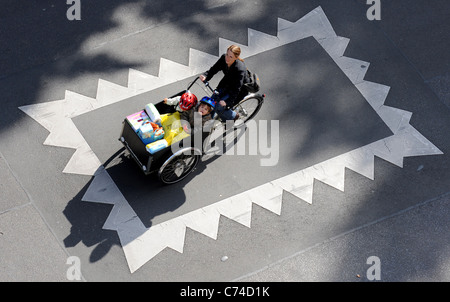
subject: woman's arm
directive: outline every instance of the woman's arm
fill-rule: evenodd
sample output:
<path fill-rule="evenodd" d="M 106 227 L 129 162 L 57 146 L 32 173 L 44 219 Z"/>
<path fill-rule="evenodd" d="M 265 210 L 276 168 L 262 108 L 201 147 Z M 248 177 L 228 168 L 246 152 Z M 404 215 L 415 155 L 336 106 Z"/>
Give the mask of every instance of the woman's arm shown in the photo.
<path fill-rule="evenodd" d="M 225 59 L 225 55 L 222 55 L 210 69 L 203 74 L 203 78 L 204 77 L 202 80 L 202 76 L 200 79 L 203 81 L 208 81 L 216 74 L 224 68 L 224 64 L 226 64 Z"/>

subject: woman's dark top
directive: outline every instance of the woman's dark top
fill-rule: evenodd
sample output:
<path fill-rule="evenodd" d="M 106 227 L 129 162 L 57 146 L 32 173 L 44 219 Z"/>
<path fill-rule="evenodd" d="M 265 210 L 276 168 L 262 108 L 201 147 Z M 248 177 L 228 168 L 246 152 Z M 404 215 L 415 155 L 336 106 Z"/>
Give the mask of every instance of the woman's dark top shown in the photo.
<path fill-rule="evenodd" d="M 226 102 L 228 106 L 232 106 L 242 87 L 244 83 L 248 83 L 247 74 L 247 69 L 243 61 L 241 61 L 238 59 L 229 67 L 227 66 L 224 53 L 218 60 L 204 75 L 206 77 L 205 81 L 209 81 L 212 77 L 220 71 L 224 72 L 224 76 L 218 84 L 217 88 L 223 95 L 228 94 L 229 96 Z"/>

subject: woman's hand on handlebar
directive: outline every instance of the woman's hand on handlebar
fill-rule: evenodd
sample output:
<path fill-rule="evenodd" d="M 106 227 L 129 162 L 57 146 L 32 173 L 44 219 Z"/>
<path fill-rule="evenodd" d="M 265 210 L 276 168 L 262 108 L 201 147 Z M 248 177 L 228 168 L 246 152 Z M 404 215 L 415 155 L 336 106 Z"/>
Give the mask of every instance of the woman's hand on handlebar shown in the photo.
<path fill-rule="evenodd" d="M 204 82 L 206 79 L 207 78 L 203 75 L 200 75 L 199 77 L 202 82 Z"/>

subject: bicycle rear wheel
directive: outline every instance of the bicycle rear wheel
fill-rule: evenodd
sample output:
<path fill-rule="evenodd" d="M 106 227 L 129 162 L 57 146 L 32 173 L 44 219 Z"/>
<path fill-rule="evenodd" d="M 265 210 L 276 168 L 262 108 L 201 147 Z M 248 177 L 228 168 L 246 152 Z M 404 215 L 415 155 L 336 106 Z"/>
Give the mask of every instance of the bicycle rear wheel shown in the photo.
<path fill-rule="evenodd" d="M 200 155 L 192 149 L 182 150 L 176 153 L 169 158 L 161 167 L 158 174 L 159 178 L 163 183 L 168 184 L 173 184 L 180 181 L 186 177 L 195 167 L 199 161 Z"/>

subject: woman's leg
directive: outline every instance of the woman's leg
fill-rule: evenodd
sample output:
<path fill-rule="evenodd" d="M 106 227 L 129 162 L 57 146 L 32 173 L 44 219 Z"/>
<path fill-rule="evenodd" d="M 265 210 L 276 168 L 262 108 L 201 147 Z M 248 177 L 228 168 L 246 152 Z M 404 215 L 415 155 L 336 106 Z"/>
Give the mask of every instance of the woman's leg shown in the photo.
<path fill-rule="evenodd" d="M 216 103 L 215 104 L 215 110 L 223 122 L 224 121 L 229 120 L 233 120 L 236 116 L 236 112 L 221 105 L 219 104 L 220 100 L 224 100 L 225 101 L 228 99 L 229 95 L 227 94 L 224 95 L 220 94 L 219 95 L 215 95 L 214 94 L 213 99 Z"/>

